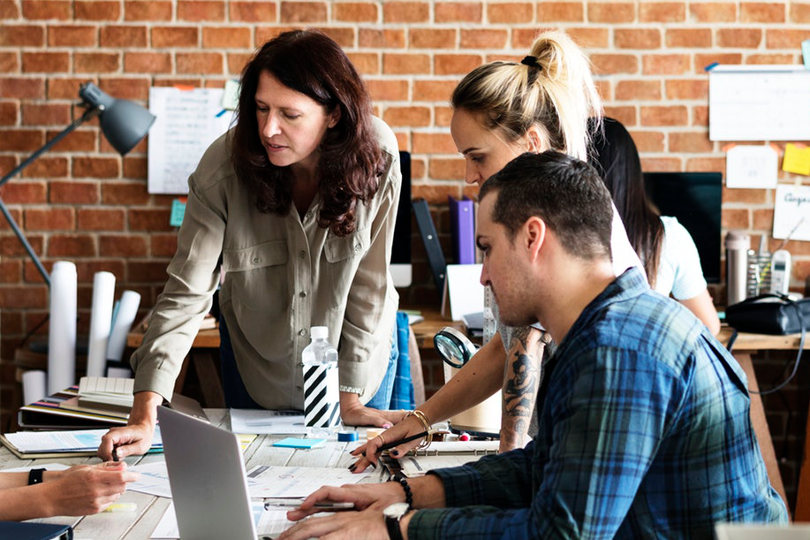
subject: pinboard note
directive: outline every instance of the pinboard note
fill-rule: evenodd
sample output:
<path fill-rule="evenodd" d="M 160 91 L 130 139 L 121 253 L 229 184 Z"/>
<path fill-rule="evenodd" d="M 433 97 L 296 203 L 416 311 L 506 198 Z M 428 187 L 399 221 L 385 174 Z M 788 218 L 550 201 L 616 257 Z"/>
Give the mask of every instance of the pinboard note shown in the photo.
<path fill-rule="evenodd" d="M 727 151 L 726 162 L 726 184 L 728 188 L 773 188 L 777 186 L 778 154 L 770 145 L 736 145 Z"/>
<path fill-rule="evenodd" d="M 782 141 L 810 140 L 810 72 L 802 66 L 788 65 L 719 65 L 709 70 L 709 138 L 713 141 Z"/>
<path fill-rule="evenodd" d="M 774 214 L 773 237 L 779 239 L 785 239 L 810 241 L 810 186 L 779 184 L 776 191 Z"/>
<path fill-rule="evenodd" d="M 230 127 L 233 113 L 222 108 L 223 89 L 216 88 L 194 89 L 182 89 L 175 87 L 151 87 L 149 98 L 149 109 L 157 118 L 149 133 L 148 150 L 148 192 L 158 194 L 186 194 L 188 190 L 188 177 L 194 170 L 207 147 Z"/>

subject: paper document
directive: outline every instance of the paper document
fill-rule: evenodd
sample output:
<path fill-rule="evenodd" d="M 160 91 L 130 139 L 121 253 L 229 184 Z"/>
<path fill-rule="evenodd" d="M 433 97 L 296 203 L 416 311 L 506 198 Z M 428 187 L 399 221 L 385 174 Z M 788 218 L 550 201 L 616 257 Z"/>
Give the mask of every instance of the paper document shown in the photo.
<path fill-rule="evenodd" d="M 306 433 L 303 413 L 299 411 L 281 411 L 246 409 L 230 409 L 231 431 L 235 433 L 270 434 L 302 434 Z"/>
<path fill-rule="evenodd" d="M 261 535 L 277 536 L 295 523 L 286 519 L 286 513 L 288 509 L 270 510 L 265 510 L 262 501 L 252 501 L 251 506 L 257 533 Z M 155 528 L 151 536 L 152 539 L 179 539 L 179 530 L 177 524 L 176 515 L 172 504 L 170 504 Z"/>
<path fill-rule="evenodd" d="M 107 433 L 108 429 L 95 429 L 91 430 L 51 431 L 27 431 L 5 434 L 4 438 L 22 453 L 71 452 L 80 452 L 92 450 L 96 450 L 100 444 L 102 436 Z M 158 425 L 152 442 L 152 448 L 162 448 L 162 442 Z"/>
<path fill-rule="evenodd" d="M 365 478 L 371 476 L 371 472 L 356 474 L 342 468 L 318 467 L 301 467 L 267 466 L 262 465 L 251 469 L 248 473 L 248 487 L 251 498 L 278 498 L 305 497 L 325 485 L 339 486 L 345 484 L 354 484 Z"/>

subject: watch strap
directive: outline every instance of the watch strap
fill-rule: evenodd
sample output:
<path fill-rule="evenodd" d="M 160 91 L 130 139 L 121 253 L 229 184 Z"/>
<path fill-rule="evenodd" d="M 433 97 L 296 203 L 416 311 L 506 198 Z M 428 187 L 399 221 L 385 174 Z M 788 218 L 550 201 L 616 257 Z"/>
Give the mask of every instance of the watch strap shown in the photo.
<path fill-rule="evenodd" d="M 397 517 L 385 516 L 385 521 L 388 534 L 390 540 L 404 540 L 401 531 L 400 526 L 400 522 L 401 516 Z"/>
<path fill-rule="evenodd" d="M 32 485 L 41 484 L 43 481 L 43 475 L 46 470 L 45 468 L 36 468 L 29 471 L 28 480 L 28 485 Z"/>

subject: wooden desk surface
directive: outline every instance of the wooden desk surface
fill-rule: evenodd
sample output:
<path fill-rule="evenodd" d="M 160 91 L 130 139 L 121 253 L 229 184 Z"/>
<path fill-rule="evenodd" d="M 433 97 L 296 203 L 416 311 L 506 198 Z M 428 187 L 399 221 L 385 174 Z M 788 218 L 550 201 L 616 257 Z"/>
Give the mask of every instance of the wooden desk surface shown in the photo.
<path fill-rule="evenodd" d="M 63 516 L 39 520 L 45 522 L 73 525 L 75 538 L 94 538 L 136 540 L 148 540 L 171 500 L 133 491 L 126 491 L 117 502 L 131 502 L 137 505 L 136 512 L 104 513 L 81 517 L 69 517 Z M 313 466 L 346 468 L 355 461 L 348 453 L 350 443 L 329 441 L 322 447 L 309 450 L 300 450 L 272 447 L 271 441 L 285 436 L 259 435 L 244 453 L 246 469 L 259 465 L 294 466 Z M 62 463 L 68 465 L 99 463 L 99 458 L 50 458 L 35 460 L 19 460 L 5 447 L 0 445 L 0 469 L 35 466 L 50 463 Z M 228 427 L 229 422 L 227 409 L 205 409 L 212 424 Z M 145 456 L 131 456 L 125 460 L 130 466 L 164 460 L 163 454 L 153 454 Z M 382 471 L 378 471 L 365 481 L 374 482 L 385 480 Z M 365 428 L 357 428 L 364 432 Z"/>

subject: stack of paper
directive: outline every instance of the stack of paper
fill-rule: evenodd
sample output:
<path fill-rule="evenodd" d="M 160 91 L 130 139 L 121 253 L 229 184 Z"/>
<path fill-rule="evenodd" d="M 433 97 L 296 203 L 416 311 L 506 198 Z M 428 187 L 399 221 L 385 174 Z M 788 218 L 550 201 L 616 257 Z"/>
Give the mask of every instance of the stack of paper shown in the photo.
<path fill-rule="evenodd" d="M 133 404 L 133 398 L 134 379 L 130 378 L 100 377 L 82 377 L 80 381 L 78 401 L 79 405 L 113 411 L 124 412 L 129 412 Z"/>
<path fill-rule="evenodd" d="M 44 431 L 10 433 L 0 436 L 0 442 L 21 459 L 52 457 L 95 456 L 101 441 L 102 436 L 107 433 L 108 429 L 96 429 L 92 430 Z M 155 430 L 150 452 L 162 451 L 162 441 L 158 425 Z"/>

